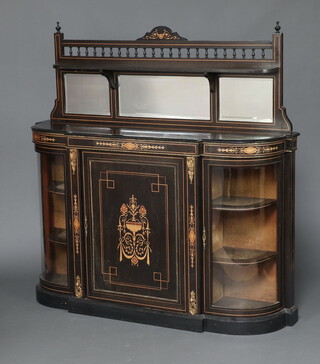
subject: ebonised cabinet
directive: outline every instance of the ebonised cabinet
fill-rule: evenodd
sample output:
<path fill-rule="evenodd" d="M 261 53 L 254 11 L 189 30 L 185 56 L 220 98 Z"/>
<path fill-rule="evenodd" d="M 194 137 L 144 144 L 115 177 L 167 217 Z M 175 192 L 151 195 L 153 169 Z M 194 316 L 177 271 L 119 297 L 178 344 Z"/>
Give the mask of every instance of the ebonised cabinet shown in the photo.
<path fill-rule="evenodd" d="M 36 297 L 40 303 L 76 312 L 196 331 L 209 331 L 234 334 L 255 334 L 273 331 L 297 322 L 297 309 L 294 303 L 294 159 L 298 134 L 294 132 L 282 106 L 282 35 L 278 24 L 272 42 L 189 42 L 166 27 L 157 27 L 137 41 L 80 41 L 64 40 L 59 24 L 55 36 L 57 88 L 57 99 L 50 120 L 33 125 L 33 140 L 41 160 L 43 219 L 43 266 Z"/>

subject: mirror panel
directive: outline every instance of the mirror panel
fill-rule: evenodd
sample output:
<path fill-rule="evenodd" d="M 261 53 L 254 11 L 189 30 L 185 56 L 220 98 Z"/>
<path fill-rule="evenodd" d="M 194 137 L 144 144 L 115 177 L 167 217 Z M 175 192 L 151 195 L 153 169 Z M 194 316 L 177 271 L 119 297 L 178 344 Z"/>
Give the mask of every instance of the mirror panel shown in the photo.
<path fill-rule="evenodd" d="M 210 93 L 209 82 L 205 77 L 183 76 L 166 76 L 144 75 L 119 75 L 119 116 L 158 118 L 181 119 L 204 120 L 210 120 Z"/>
<path fill-rule="evenodd" d="M 65 97 L 65 113 L 78 114 L 105 115 L 110 115 L 109 85 L 108 80 L 104 76 L 96 74 L 84 74 L 70 73 L 64 75 Z"/>
<path fill-rule="evenodd" d="M 222 77 L 219 80 L 219 121 L 226 121 L 249 122 L 272 123 L 273 121 L 273 78 Z"/>

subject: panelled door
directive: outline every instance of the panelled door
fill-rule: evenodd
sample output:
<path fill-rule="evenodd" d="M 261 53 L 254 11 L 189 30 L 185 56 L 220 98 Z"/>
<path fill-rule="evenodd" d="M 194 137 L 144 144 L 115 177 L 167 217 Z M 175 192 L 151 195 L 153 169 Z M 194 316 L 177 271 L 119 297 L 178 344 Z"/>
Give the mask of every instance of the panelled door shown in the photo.
<path fill-rule="evenodd" d="M 184 246 L 186 226 L 184 216 L 185 212 L 184 201 L 185 186 L 183 157 L 152 156 L 115 153 L 83 152 L 85 204 L 87 224 L 87 297 L 181 311 L 186 311 L 185 286 L 185 251 Z"/>

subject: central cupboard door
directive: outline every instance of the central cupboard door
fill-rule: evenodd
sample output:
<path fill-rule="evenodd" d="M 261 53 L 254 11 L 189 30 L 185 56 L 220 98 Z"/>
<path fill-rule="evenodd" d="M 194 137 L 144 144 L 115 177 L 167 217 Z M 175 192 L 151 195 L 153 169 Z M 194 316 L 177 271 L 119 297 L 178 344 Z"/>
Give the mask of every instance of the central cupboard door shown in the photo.
<path fill-rule="evenodd" d="M 186 311 L 185 288 L 185 254 L 184 243 L 185 239 L 184 198 L 184 159 L 180 157 L 172 157 L 83 152 L 85 198 L 87 226 L 87 253 L 88 257 L 87 278 L 88 282 L 87 295 L 95 298 L 159 308 Z"/>

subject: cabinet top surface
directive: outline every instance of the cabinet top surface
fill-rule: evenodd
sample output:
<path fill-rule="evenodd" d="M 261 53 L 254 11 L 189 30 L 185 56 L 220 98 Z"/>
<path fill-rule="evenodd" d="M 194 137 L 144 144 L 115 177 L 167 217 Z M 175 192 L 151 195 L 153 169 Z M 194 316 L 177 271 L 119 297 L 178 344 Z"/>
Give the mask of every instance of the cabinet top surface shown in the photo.
<path fill-rule="evenodd" d="M 152 139 L 165 141 L 196 142 L 204 141 L 205 142 L 225 141 L 236 142 L 253 142 L 274 141 L 297 136 L 299 134 L 295 132 L 289 133 L 288 132 L 282 133 L 232 133 L 215 131 L 211 132 L 175 131 L 136 129 L 119 128 L 99 127 L 89 127 L 78 125 L 67 125 L 69 124 L 54 125 L 48 120 L 36 123 L 32 128 L 33 131 L 62 134 L 72 136 L 78 136 L 116 138 Z"/>

